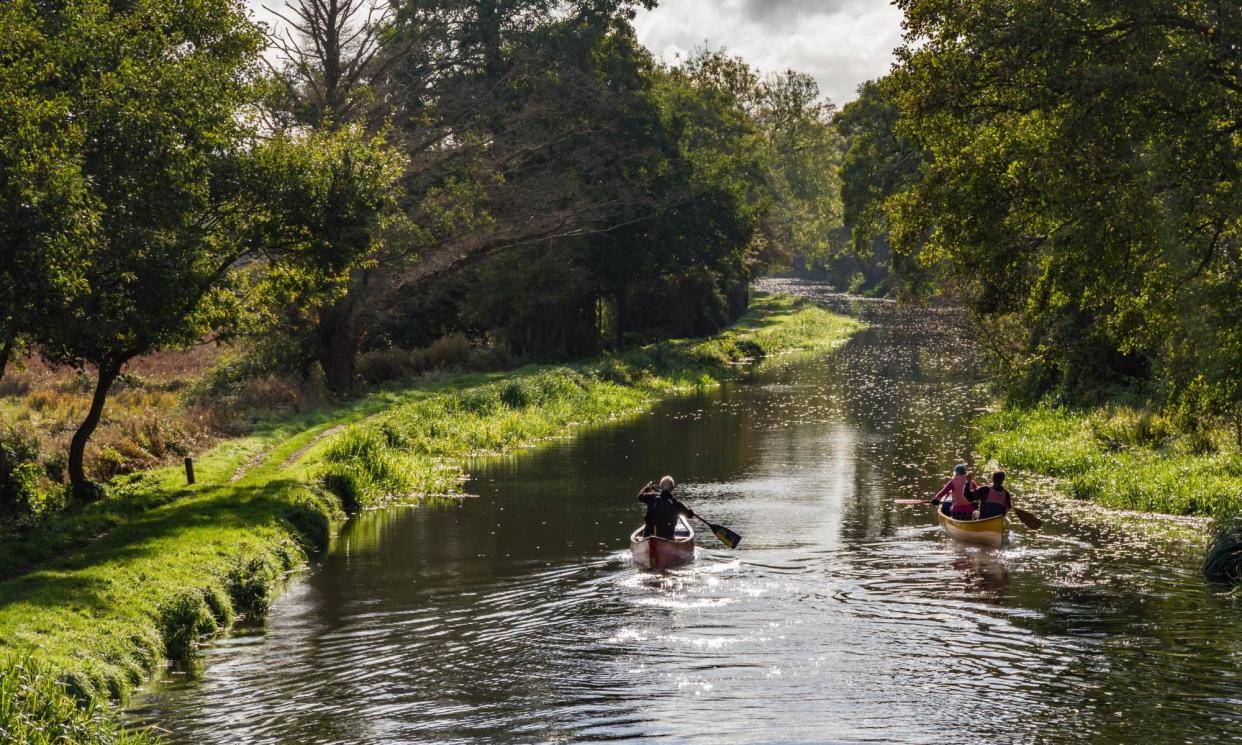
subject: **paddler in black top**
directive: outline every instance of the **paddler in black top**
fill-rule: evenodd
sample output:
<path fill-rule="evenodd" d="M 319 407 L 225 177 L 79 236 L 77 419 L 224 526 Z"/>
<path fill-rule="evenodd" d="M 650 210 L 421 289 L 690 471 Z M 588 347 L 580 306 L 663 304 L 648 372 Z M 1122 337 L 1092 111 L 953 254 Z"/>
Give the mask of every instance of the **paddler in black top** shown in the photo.
<path fill-rule="evenodd" d="M 676 529 L 678 516 L 683 514 L 692 519 L 696 517 L 692 511 L 673 496 L 672 492 L 676 485 L 673 477 L 665 475 L 661 480 L 658 489 L 653 482 L 648 482 L 638 494 L 638 500 L 647 505 L 644 536 L 654 535 L 661 538 L 672 539 Z"/>

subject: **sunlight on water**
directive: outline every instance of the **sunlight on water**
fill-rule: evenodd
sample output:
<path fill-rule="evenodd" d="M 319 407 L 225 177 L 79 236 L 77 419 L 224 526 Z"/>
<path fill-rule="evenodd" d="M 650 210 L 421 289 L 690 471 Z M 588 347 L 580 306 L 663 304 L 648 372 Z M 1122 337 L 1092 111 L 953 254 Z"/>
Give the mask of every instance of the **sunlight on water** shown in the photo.
<path fill-rule="evenodd" d="M 835 296 L 812 284 L 790 287 L 874 324 L 832 356 L 773 361 L 743 384 L 659 406 L 653 414 L 519 456 L 478 461 L 467 489 L 480 497 L 453 506 L 401 508 L 361 516 L 343 527 L 329 554 L 275 603 L 266 633 L 238 634 L 207 647 L 197 674 L 169 674 L 134 700 L 128 716 L 169 730 L 169 742 L 329 743 L 590 741 L 653 738 L 682 742 L 1081 743 L 1242 741 L 1242 618 L 1237 597 L 1213 592 L 1196 574 L 1203 541 L 1201 525 L 1151 516 L 1093 516 L 1090 506 L 1054 498 L 1038 483 L 1017 497 L 1047 521 L 1039 535 L 1014 525 L 1000 550 L 947 541 L 927 507 L 895 505 L 893 499 L 926 498 L 942 484 L 954 462 L 972 456 L 967 421 L 988 404 L 952 313 Z M 630 565 L 625 538 L 641 518 L 637 486 L 664 471 L 683 481 L 681 497 L 703 515 L 744 535 L 739 551 L 728 551 L 703 530 L 695 563 L 664 573 L 639 572 Z"/>

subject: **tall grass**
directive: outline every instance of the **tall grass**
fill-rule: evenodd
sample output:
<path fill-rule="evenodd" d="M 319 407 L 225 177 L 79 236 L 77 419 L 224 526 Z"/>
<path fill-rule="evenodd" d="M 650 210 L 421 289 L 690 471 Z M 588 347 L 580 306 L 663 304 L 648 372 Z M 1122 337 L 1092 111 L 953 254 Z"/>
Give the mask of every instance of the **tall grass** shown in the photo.
<path fill-rule="evenodd" d="M 80 703 L 67 689 L 65 685 L 36 663 L 28 661 L 11 661 L 0 666 L 0 742 L 30 745 L 60 745 L 90 742 L 111 745 L 148 745 L 159 741 L 146 731 L 128 732 L 112 720 L 107 711 L 94 702 Z"/>
<path fill-rule="evenodd" d="M 1242 514 L 1242 455 L 1230 449 L 1226 432 L 1210 439 L 1206 447 L 1202 433 L 1182 434 L 1158 413 L 1130 407 L 1104 407 L 1092 410 L 1073 410 L 1044 405 L 1030 408 L 1010 408 L 982 417 L 976 423 L 980 432 L 977 448 L 983 456 L 997 459 L 1005 468 L 1031 471 L 1058 477 L 1065 492 L 1076 499 L 1093 500 L 1108 507 L 1221 518 Z"/>

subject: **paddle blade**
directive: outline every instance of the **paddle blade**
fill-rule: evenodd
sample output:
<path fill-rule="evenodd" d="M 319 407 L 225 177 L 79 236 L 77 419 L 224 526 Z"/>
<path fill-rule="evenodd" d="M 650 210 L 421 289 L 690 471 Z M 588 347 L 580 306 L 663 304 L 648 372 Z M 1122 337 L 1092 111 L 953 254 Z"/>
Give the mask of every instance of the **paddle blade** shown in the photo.
<path fill-rule="evenodd" d="M 1036 530 L 1042 528 L 1042 520 L 1030 513 L 1020 508 L 1013 507 L 1012 510 L 1023 524 L 1029 529 Z"/>
<path fill-rule="evenodd" d="M 725 527 L 713 524 L 709 524 L 715 536 L 726 546 L 731 549 L 735 549 L 740 542 L 742 537 L 738 534 Z"/>

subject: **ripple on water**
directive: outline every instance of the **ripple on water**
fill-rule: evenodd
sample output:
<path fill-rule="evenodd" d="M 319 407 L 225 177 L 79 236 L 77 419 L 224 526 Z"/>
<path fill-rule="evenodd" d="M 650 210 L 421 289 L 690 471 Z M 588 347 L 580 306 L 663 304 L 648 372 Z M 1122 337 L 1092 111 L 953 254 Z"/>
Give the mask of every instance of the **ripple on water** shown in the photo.
<path fill-rule="evenodd" d="M 1014 526 L 1009 544 L 997 550 L 956 545 L 943 537 L 929 508 L 893 505 L 895 498 L 925 498 L 942 484 L 952 463 L 972 456 L 965 420 L 989 403 L 963 366 L 971 359 L 952 312 L 846 298 L 813 285 L 776 283 L 867 320 L 873 325 L 829 358 L 770 363 L 753 382 L 660 405 L 652 415 L 475 469 L 477 498 L 455 510 L 399 509 L 361 516 L 345 527 L 334 551 L 276 602 L 265 634 L 236 635 L 206 647 L 199 676 L 173 675 L 137 698 L 128 716 L 168 728 L 171 742 L 528 742 L 650 739 L 675 742 L 1100 743 L 1242 741 L 1242 600 L 1207 589 L 1197 577 L 1195 541 L 1163 538 L 1156 517 L 1119 521 L 1082 516 L 1083 507 L 1034 492 L 1019 495 L 1049 526 L 1038 535 Z M 667 573 L 639 572 L 629 565 L 624 536 L 639 519 L 633 485 L 670 470 L 683 482 L 683 497 L 700 512 L 744 535 L 741 551 L 727 551 L 701 532 L 697 562 Z"/>

